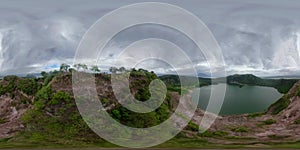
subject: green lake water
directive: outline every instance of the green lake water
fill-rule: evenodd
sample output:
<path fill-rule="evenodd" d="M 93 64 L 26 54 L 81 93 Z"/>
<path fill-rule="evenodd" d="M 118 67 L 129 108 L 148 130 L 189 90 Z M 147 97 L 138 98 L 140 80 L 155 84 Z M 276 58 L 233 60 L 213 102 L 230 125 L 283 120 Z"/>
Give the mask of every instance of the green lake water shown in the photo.
<path fill-rule="evenodd" d="M 202 109 L 207 110 L 207 106 L 209 101 L 212 87 L 215 91 L 215 94 L 217 94 L 225 88 L 222 87 L 226 86 L 226 92 L 222 106 L 219 114 L 223 115 L 234 114 L 252 113 L 256 112 L 260 112 L 266 110 L 269 106 L 280 98 L 283 94 L 279 93 L 275 88 L 258 86 L 245 86 L 241 87 L 232 85 L 222 84 L 216 84 L 218 85 L 205 86 L 194 90 L 194 93 L 200 92 L 200 97 L 198 102 L 198 106 Z M 218 113 L 218 108 L 217 104 L 219 104 L 222 100 L 221 94 L 212 97 L 211 101 L 211 107 L 210 112 Z M 195 93 L 192 101 L 196 102 Z"/>

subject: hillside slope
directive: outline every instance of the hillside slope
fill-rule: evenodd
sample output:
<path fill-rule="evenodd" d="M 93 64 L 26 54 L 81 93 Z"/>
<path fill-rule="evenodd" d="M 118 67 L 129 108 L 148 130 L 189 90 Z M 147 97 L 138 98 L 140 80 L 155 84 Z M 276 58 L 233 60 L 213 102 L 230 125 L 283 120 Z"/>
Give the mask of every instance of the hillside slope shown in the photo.
<path fill-rule="evenodd" d="M 39 144 L 46 145 L 50 143 L 60 145 L 71 144 L 83 145 L 87 143 L 105 143 L 105 141 L 97 136 L 86 124 L 79 113 L 73 96 L 72 83 L 72 75 L 69 73 L 61 73 L 54 76 L 49 76 L 42 79 L 34 79 L 20 78 L 13 76 L 6 77 L 0 81 L 0 128 L 0 142 L 4 141 Z M 211 143 L 232 144 L 274 143 L 291 142 L 299 141 L 300 137 L 300 80 L 282 98 L 268 108 L 266 112 L 251 114 L 223 116 L 219 116 L 209 130 L 202 133 L 198 133 L 198 125 L 204 116 L 204 111 L 198 109 L 192 120 L 184 130 L 178 136 L 187 138 L 197 139 L 201 141 L 207 141 Z M 128 126 L 144 128 L 154 126 L 164 121 L 171 115 L 178 104 L 179 94 L 176 92 L 169 92 L 165 100 L 161 106 L 153 112 L 144 114 L 138 114 L 130 111 L 120 105 L 116 99 L 112 90 L 109 74 L 96 74 L 95 79 L 98 96 L 100 100 L 109 114 L 120 123 Z M 151 81 L 158 78 L 155 74 L 143 70 L 133 72 L 130 77 L 130 89 L 137 99 L 144 101 L 150 97 L 148 86 Z M 187 106 L 192 101 L 188 93 L 185 97 Z"/>
<path fill-rule="evenodd" d="M 203 133 L 197 135 L 209 140 L 211 143 L 231 144 L 248 144 L 263 143 L 267 144 L 274 143 L 283 143 L 296 142 L 300 140 L 300 81 L 298 81 L 282 98 L 269 107 L 269 109 L 265 112 L 250 114 L 237 115 L 219 116 L 209 130 Z M 194 118 L 194 122 L 200 123 L 204 112 L 200 109 Z"/>
<path fill-rule="evenodd" d="M 52 80 L 45 80 L 49 77 L 42 79 L 31 80 L 38 84 L 35 89 L 29 96 L 19 88 L 19 82 L 30 79 L 25 79 L 16 77 L 10 78 L 5 78 L 0 84 L 2 90 L 5 89 L 0 98 L 1 116 L 2 122 L 0 122 L 0 139 L 7 138 L 13 138 L 9 141 L 14 141 L 28 143 L 46 143 L 65 144 L 100 143 L 105 142 L 95 134 L 86 124 L 83 120 L 76 106 L 73 94 L 72 85 L 72 73 L 62 73 L 50 78 Z M 95 74 L 95 80 L 98 96 L 106 110 L 114 119 L 123 124 L 134 127 L 149 127 L 157 125 L 167 119 L 176 105 L 176 99 L 178 94 L 174 93 L 168 93 L 165 100 L 160 107 L 153 112 L 141 114 L 135 113 L 126 109 L 119 104 L 112 90 L 109 74 Z M 138 100 L 143 101 L 147 100 L 150 96 L 148 87 L 151 81 L 158 78 L 155 74 L 144 70 L 133 71 L 130 76 L 130 88 L 131 92 Z M 22 90 L 27 89 L 32 87 L 27 86 Z"/>

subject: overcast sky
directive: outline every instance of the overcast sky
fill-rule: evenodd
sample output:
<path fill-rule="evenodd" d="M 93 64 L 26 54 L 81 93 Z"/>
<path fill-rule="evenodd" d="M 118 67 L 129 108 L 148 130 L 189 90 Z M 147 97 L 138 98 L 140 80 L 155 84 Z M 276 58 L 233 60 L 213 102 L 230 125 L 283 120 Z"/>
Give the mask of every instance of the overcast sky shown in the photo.
<path fill-rule="evenodd" d="M 240 73 L 252 73 L 260 76 L 277 75 L 300 75 L 300 1 L 296 0 L 209 0 L 168 0 L 164 1 L 158 1 L 177 5 L 197 15 L 209 28 L 216 38 L 222 49 L 226 66 L 227 74 Z M 122 6 L 143 1 L 139 0 L 67 0 L 0 0 L 0 73 L 20 73 L 38 72 L 56 67 L 63 62 L 72 63 L 78 44 L 84 34 L 90 26 L 102 16 L 107 13 Z M 109 55 L 113 58 L 115 52 L 134 41 L 149 37 L 162 37 L 182 46 L 185 49 L 195 49 L 194 45 L 184 36 L 166 27 L 152 26 L 147 25 L 142 27 L 131 28 L 121 33 L 109 44 L 111 51 Z M 139 65 L 162 73 L 166 72 L 169 73 L 172 69 L 167 70 L 168 65 L 161 63 L 154 62 Z M 209 69 L 202 55 L 192 60 L 199 64 L 198 71 L 209 75 Z M 105 67 L 109 66 L 110 58 L 109 57 L 99 65 Z M 182 68 L 187 67 L 183 63 Z"/>

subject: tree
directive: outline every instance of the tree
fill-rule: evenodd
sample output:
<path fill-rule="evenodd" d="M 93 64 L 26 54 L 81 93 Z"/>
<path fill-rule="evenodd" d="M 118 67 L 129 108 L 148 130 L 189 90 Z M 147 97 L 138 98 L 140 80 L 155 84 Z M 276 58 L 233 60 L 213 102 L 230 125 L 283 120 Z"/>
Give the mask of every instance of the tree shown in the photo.
<path fill-rule="evenodd" d="M 44 71 L 42 71 L 41 74 L 43 77 L 44 78 L 46 78 L 48 75 L 48 73 Z"/>
<path fill-rule="evenodd" d="M 68 72 L 68 71 L 70 67 L 70 65 L 63 63 L 62 65 L 61 63 L 60 70 L 62 72 Z"/>
<path fill-rule="evenodd" d="M 120 72 L 125 72 L 126 70 L 126 68 L 125 67 L 121 67 L 117 70 Z"/>
<path fill-rule="evenodd" d="M 115 67 L 110 67 L 109 71 L 112 73 L 115 73 L 119 70 Z"/>
<path fill-rule="evenodd" d="M 74 66 L 77 70 L 78 71 L 82 70 L 81 69 L 85 71 L 85 70 L 89 70 L 88 69 L 87 65 L 83 64 L 75 64 Z"/>
<path fill-rule="evenodd" d="M 69 72 L 77 71 L 74 69 L 74 68 L 69 68 Z"/>
<path fill-rule="evenodd" d="M 98 66 L 94 65 L 95 66 L 92 66 L 90 70 L 96 73 L 100 72 L 100 68 L 99 70 Z"/>

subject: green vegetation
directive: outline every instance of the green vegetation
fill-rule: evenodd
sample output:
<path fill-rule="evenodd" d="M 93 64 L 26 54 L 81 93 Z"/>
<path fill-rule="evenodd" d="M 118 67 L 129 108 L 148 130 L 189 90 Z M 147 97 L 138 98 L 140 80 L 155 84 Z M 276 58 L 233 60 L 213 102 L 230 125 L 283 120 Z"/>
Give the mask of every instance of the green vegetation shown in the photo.
<path fill-rule="evenodd" d="M 16 76 L 7 76 L 3 78 L 4 79 L 0 81 L 0 95 L 9 94 L 10 94 L 13 99 L 16 94 L 17 91 L 22 92 L 28 95 L 33 95 L 37 92 L 40 87 L 40 86 L 37 81 L 37 79 L 24 78 L 20 78 Z"/>
<path fill-rule="evenodd" d="M 186 127 L 185 128 L 186 130 L 195 131 L 199 131 L 199 125 L 196 124 L 190 121 Z"/>
<path fill-rule="evenodd" d="M 253 118 L 260 117 L 264 115 L 266 113 L 264 112 L 259 112 L 257 113 L 253 113 L 248 115 L 248 117 Z"/>
<path fill-rule="evenodd" d="M 224 131 L 216 131 L 212 132 L 210 131 L 206 131 L 202 133 L 197 134 L 199 135 L 197 136 L 204 137 L 223 137 L 228 135 L 228 132 Z"/>
<path fill-rule="evenodd" d="M 200 87 L 209 85 L 213 84 L 224 83 L 225 80 L 227 84 L 232 85 L 236 85 L 241 87 L 245 85 L 260 86 L 272 87 L 278 90 L 278 92 L 283 93 L 287 93 L 288 91 L 298 80 L 294 79 L 265 79 L 257 77 L 251 74 L 245 74 L 243 75 L 233 75 L 229 76 L 224 79 L 224 77 L 211 79 L 209 78 L 204 78 L 200 77 L 198 78 L 199 82 L 199 85 L 195 85 L 195 84 L 192 79 L 196 77 L 180 76 L 182 77 L 180 77 L 176 75 L 168 75 L 160 76 L 160 79 L 165 82 L 168 87 L 168 89 L 173 89 L 177 92 L 179 90 L 173 87 L 180 87 L 180 79 L 181 79 L 188 84 L 183 86 L 193 86 Z"/>
<path fill-rule="evenodd" d="M 52 87 L 66 88 L 71 81 L 69 70 L 72 69 L 69 65 L 63 64 L 59 71 L 45 72 L 41 72 L 42 78 L 37 79 L 31 78 L 21 78 L 14 76 L 5 77 L 0 85 L 1 94 L 11 94 L 18 90 L 29 95 L 35 96 L 32 104 L 34 108 L 29 110 L 22 116 L 21 120 L 25 126 L 25 129 L 18 134 L 16 138 L 10 139 L 17 143 L 24 143 L 30 145 L 34 144 L 43 145 L 49 144 L 52 145 L 64 145 L 68 144 L 73 145 L 96 145 L 98 144 L 105 145 L 105 141 L 97 136 L 87 125 L 78 111 L 76 105 L 74 98 L 71 92 L 59 90 Z M 123 124 L 129 126 L 139 128 L 151 127 L 159 124 L 169 118 L 173 108 L 172 104 L 176 100 L 172 100 L 170 94 L 167 93 L 165 100 L 161 106 L 154 111 L 149 113 L 136 113 L 129 110 L 117 103 L 116 99 L 112 96 L 110 92 L 106 92 L 100 99 L 107 106 L 113 106 L 110 110 L 106 110 L 114 119 Z M 139 70 L 133 69 L 130 75 L 130 86 L 131 92 L 135 94 L 135 98 L 141 101 L 145 101 L 150 98 L 149 85 L 152 81 L 159 78 L 154 73 L 146 70 L 140 69 Z M 105 82 L 104 87 L 109 89 L 110 75 L 104 74 L 96 73 L 96 77 L 97 81 Z M 76 67 L 82 71 L 86 69 L 85 65 L 79 63 Z M 116 70 L 119 72 L 124 72 L 127 70 L 124 67 Z M 97 67 L 92 67 L 93 72 L 98 72 Z M 161 91 L 153 91 L 157 93 Z"/>
<path fill-rule="evenodd" d="M 41 89 L 36 95 L 34 106 L 34 109 L 28 111 L 23 115 L 22 120 L 26 127 L 26 129 L 20 133 L 18 140 L 27 142 L 32 143 L 48 143 L 65 144 L 77 142 L 83 142 L 84 140 L 88 140 L 91 142 L 101 141 L 89 128 L 85 123 L 78 112 L 75 104 L 70 95 L 66 93 L 60 91 L 56 92 L 52 90 L 50 86 L 46 86 Z"/>
<path fill-rule="evenodd" d="M 264 123 L 262 124 L 269 125 L 276 123 L 276 120 L 272 119 L 268 119 L 262 122 Z"/>
<path fill-rule="evenodd" d="M 157 125 L 166 120 L 169 116 L 172 108 L 170 107 L 172 102 L 171 98 L 168 93 L 167 95 L 164 102 L 162 103 L 160 107 L 156 109 L 156 110 L 149 113 L 136 113 L 131 111 L 120 105 L 118 105 L 110 112 L 113 118 L 120 122 L 121 123 L 128 126 L 140 128 L 151 127 Z M 131 71 L 130 76 L 130 85 L 132 93 L 135 93 L 135 98 L 140 101 L 145 101 L 149 99 L 150 98 L 149 85 L 153 80 L 157 79 L 157 76 L 152 72 L 148 72 L 147 70 L 139 69 L 140 70 L 135 70 Z M 163 93 L 156 93 L 159 94 L 165 94 Z M 162 92 L 160 91 L 155 91 L 158 92 Z"/>
<path fill-rule="evenodd" d="M 248 137 L 234 136 L 227 136 L 226 139 L 240 140 L 252 140 L 256 138 L 253 137 Z"/>
<path fill-rule="evenodd" d="M 260 122 L 262 123 L 257 124 L 257 127 L 261 127 L 267 125 L 271 125 L 277 122 L 275 121 L 277 120 L 271 119 L 267 119 L 267 120 Z"/>
<path fill-rule="evenodd" d="M 287 138 L 287 136 L 283 136 L 274 134 L 272 135 L 267 136 L 271 139 L 278 140 L 282 139 Z"/>
<path fill-rule="evenodd" d="M 37 91 L 39 88 L 39 86 L 37 82 L 33 79 L 23 79 L 22 81 L 21 79 L 17 88 L 18 89 L 29 95 L 34 95 Z"/>
<path fill-rule="evenodd" d="M 208 78 L 202 78 L 200 77 L 198 78 L 199 84 L 198 86 L 194 81 L 198 79 L 197 78 L 188 76 L 169 75 L 164 75 L 159 77 L 162 81 L 164 81 L 167 86 L 175 87 L 179 87 L 181 86 L 181 82 L 184 83 L 185 83 L 185 85 L 183 84 L 182 86 L 200 87 L 210 85 L 212 84 L 212 80 Z"/>
<path fill-rule="evenodd" d="M 294 97 L 295 96 L 300 96 L 300 86 L 295 93 Z"/>
<path fill-rule="evenodd" d="M 275 115 L 279 113 L 283 110 L 289 106 L 290 102 L 290 101 L 287 95 L 284 96 L 277 101 L 268 108 L 268 111 L 272 113 L 271 114 Z"/>
<path fill-rule="evenodd" d="M 298 119 L 294 121 L 294 124 L 300 124 L 300 119 Z"/>
<path fill-rule="evenodd" d="M 100 71 L 99 67 L 95 65 L 93 66 L 89 69 L 95 73 L 99 73 Z"/>
<path fill-rule="evenodd" d="M 236 132 L 249 132 L 250 130 L 250 129 L 244 126 L 238 126 L 240 127 L 235 127 L 231 129 L 231 131 Z"/>
<path fill-rule="evenodd" d="M 2 118 L 0 118 L 0 124 L 2 124 L 6 123 L 6 119 Z"/>
<path fill-rule="evenodd" d="M 236 75 L 228 76 L 227 79 L 227 83 L 233 85 L 240 85 L 238 86 L 246 85 L 265 86 L 269 87 L 273 87 L 277 89 L 279 93 L 287 93 L 288 91 L 298 80 L 294 79 L 265 79 L 257 77 L 251 74 L 246 74 L 244 75 Z"/>

